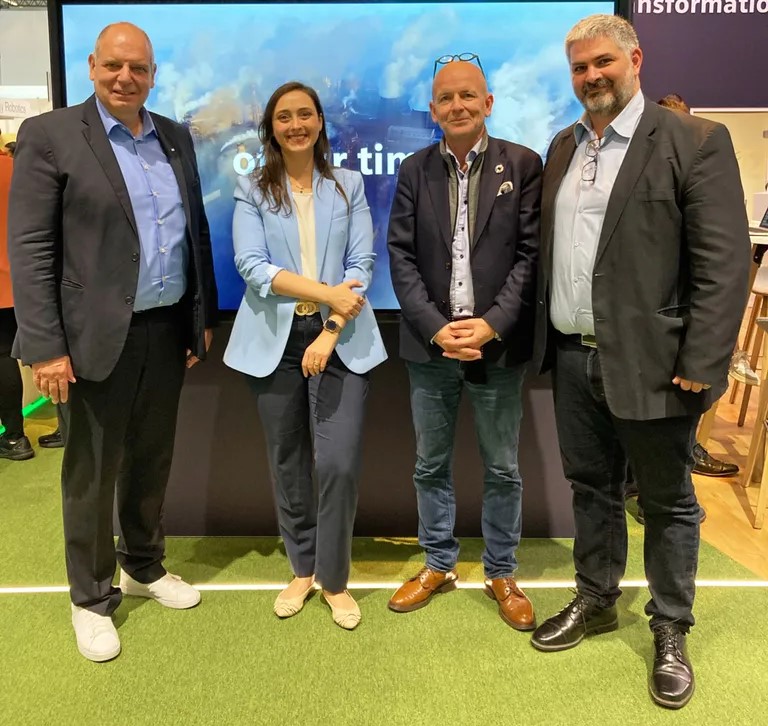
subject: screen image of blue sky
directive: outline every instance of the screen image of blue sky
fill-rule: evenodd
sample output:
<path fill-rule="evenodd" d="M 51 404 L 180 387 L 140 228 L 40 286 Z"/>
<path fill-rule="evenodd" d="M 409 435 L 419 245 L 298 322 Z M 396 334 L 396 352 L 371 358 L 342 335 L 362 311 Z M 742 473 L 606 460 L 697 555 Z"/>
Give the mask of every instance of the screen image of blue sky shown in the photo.
<path fill-rule="evenodd" d="M 146 30 L 153 42 L 158 70 L 148 108 L 190 125 L 195 138 L 215 245 L 217 274 L 224 308 L 237 307 L 243 289 L 231 262 L 231 191 L 236 178 L 232 157 L 243 151 L 257 155 L 260 147 L 255 130 L 270 92 L 287 80 L 300 80 L 316 88 L 326 109 L 326 119 L 334 150 L 347 153 L 343 165 L 363 170 L 376 231 L 377 271 L 369 295 L 376 308 L 398 307 L 389 285 L 385 241 L 386 223 L 395 181 L 396 166 L 386 154 L 409 153 L 439 137 L 428 114 L 434 59 L 445 54 L 468 52 L 478 53 L 496 101 L 488 125 L 490 134 L 521 143 L 543 154 L 554 133 L 579 117 L 582 109 L 573 96 L 563 44 L 566 32 L 581 17 L 596 12 L 613 13 L 613 2 L 466 3 L 328 4 L 63 5 L 65 76 L 68 106 L 86 99 L 94 90 L 88 78 L 87 59 L 100 28 L 119 20 L 129 20 Z"/>

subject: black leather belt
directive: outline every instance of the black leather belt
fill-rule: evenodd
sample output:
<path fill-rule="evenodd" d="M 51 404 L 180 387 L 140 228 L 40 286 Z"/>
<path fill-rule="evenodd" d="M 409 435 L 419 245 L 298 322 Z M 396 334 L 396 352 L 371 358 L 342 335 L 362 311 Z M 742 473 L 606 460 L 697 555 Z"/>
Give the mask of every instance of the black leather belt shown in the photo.
<path fill-rule="evenodd" d="M 558 332 L 557 337 L 559 342 L 571 345 L 596 349 L 597 345 L 596 337 L 594 335 L 576 334 L 565 334 Z"/>

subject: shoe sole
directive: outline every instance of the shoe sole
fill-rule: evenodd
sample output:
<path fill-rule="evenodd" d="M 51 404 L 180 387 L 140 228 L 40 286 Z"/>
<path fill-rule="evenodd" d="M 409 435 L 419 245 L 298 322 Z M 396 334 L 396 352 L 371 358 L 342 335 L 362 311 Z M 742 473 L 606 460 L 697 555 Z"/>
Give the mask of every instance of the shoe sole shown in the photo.
<path fill-rule="evenodd" d="M 46 444 L 38 442 L 38 445 L 42 448 L 51 449 L 60 448 L 64 448 L 64 444 L 63 443 L 53 444 Z"/>
<path fill-rule="evenodd" d="M 523 625 L 516 623 L 506 616 L 500 604 L 499 605 L 498 612 L 502 620 L 508 625 L 514 629 L 521 632 L 528 632 L 536 629 L 537 625 L 535 618 L 530 625 Z M 485 585 L 484 589 L 484 593 L 492 600 L 497 603 L 499 602 L 493 593 L 492 589 Z"/>
<path fill-rule="evenodd" d="M 185 602 L 181 603 L 174 601 L 168 601 L 154 597 L 153 595 L 145 592 L 140 592 L 132 591 L 130 588 L 124 587 L 121 583 L 120 588 L 124 595 L 152 600 L 167 608 L 181 610 L 186 609 L 190 609 L 196 606 L 201 602 L 201 598 L 199 598 L 194 602 Z"/>
<path fill-rule="evenodd" d="M 0 459 L 5 459 L 13 461 L 22 461 L 31 459 L 35 457 L 34 451 L 29 451 L 22 454 L 8 455 L 0 455 Z"/>
<path fill-rule="evenodd" d="M 109 661 L 117 657 L 121 652 L 121 646 L 118 646 L 115 651 L 110 651 L 107 653 L 96 653 L 80 647 L 78 645 L 78 650 L 83 657 L 93 662 L 104 662 Z"/>
<path fill-rule="evenodd" d="M 657 696 L 649 686 L 649 692 L 653 701 L 657 704 L 666 708 L 675 710 L 684 707 L 690 701 L 694 694 L 695 690 L 695 680 L 690 692 L 684 701 L 669 701 Z"/>
<path fill-rule="evenodd" d="M 704 476 L 712 478 L 723 478 L 736 477 L 739 475 L 739 471 L 732 473 L 709 473 L 698 471 L 694 468 L 691 473 L 701 476 Z"/>
<path fill-rule="evenodd" d="M 531 642 L 534 648 L 543 652 L 554 652 L 566 650 L 574 647 L 581 643 L 584 638 L 588 636 L 602 634 L 614 631 L 618 629 L 618 617 L 614 621 L 589 629 L 576 640 L 567 644 L 548 645 L 537 643 L 532 637 Z"/>
<path fill-rule="evenodd" d="M 409 606 L 397 606 L 389 602 L 388 607 L 392 612 L 403 613 L 412 612 L 426 606 L 435 595 L 449 592 L 456 589 L 456 583 L 458 578 L 457 578 L 442 585 L 434 590 L 427 598 L 420 602 Z"/>

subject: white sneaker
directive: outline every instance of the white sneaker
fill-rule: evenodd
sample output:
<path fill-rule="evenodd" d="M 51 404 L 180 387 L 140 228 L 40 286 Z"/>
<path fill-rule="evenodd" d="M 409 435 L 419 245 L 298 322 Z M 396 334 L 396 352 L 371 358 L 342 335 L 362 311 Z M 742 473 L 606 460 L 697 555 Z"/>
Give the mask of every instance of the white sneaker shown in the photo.
<path fill-rule="evenodd" d="M 76 636 L 78 650 L 86 658 L 92 661 L 101 662 L 110 660 L 119 655 L 121 648 L 119 637 L 110 616 L 104 616 L 72 604 L 71 608 L 72 614 L 72 622 Z"/>
<path fill-rule="evenodd" d="M 177 609 L 187 609 L 195 606 L 201 601 L 201 594 L 178 576 L 167 573 L 161 578 L 150 584 L 143 584 L 136 581 L 125 572 L 121 570 L 120 588 L 124 594 L 128 595 L 153 599 L 166 607 Z"/>
<path fill-rule="evenodd" d="M 729 372 L 730 377 L 743 384 L 752 386 L 759 385 L 760 381 L 758 375 L 751 368 L 746 352 L 738 349 L 733 355 L 730 363 Z"/>

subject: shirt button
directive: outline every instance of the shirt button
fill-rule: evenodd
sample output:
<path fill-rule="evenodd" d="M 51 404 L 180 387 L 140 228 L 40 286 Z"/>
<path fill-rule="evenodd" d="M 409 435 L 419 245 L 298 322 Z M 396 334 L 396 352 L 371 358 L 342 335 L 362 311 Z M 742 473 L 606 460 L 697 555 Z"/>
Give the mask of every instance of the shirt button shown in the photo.
<path fill-rule="evenodd" d="M 160 250 L 161 253 L 164 254 L 166 253 L 166 249 L 165 247 L 161 247 Z"/>
<path fill-rule="evenodd" d="M 164 220 L 160 219 L 158 219 L 157 222 L 158 225 L 162 225 L 164 224 Z"/>
<path fill-rule="evenodd" d="M 460 280 L 458 283 L 458 287 L 459 286 L 461 287 L 463 284 Z"/>
<path fill-rule="evenodd" d="M 145 164 L 142 165 L 142 166 L 145 171 L 147 171 L 149 170 L 149 166 Z"/>
<path fill-rule="evenodd" d="M 134 301 L 134 297 L 129 295 L 124 298 L 125 303 L 128 305 L 132 305 Z"/>

